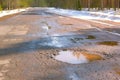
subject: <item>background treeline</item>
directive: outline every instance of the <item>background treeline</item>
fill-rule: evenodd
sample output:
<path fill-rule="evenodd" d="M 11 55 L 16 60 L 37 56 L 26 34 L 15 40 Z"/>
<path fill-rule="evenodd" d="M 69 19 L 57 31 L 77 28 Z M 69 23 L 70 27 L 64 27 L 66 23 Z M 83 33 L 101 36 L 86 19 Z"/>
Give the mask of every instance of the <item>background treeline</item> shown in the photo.
<path fill-rule="evenodd" d="M 35 7 L 53 7 L 60 8 L 75 9 L 80 10 L 82 8 L 88 8 L 88 10 L 92 8 L 95 8 L 99 10 L 107 8 L 108 9 L 112 8 L 116 10 L 116 9 L 120 8 L 120 0 L 0 0 L 0 10 L 5 9 L 12 9 L 26 7 L 30 7 L 28 6 Z"/>

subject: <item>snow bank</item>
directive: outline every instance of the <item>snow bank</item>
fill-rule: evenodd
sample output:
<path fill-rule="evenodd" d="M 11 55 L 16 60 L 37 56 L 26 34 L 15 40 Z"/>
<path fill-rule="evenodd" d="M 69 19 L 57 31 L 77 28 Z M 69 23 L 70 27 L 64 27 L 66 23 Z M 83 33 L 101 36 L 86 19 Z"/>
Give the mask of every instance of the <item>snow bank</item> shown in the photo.
<path fill-rule="evenodd" d="M 18 13 L 24 11 L 25 11 L 29 8 L 24 8 L 26 9 L 16 9 L 12 10 L 0 11 L 0 17 L 3 17 L 4 16 L 13 14 Z"/>
<path fill-rule="evenodd" d="M 88 63 L 89 62 L 86 57 L 82 54 L 79 56 L 79 58 L 74 55 L 73 52 L 74 51 L 68 51 L 70 50 L 66 51 L 61 51 L 60 50 L 59 55 L 55 56 L 55 58 L 56 60 L 68 63 L 75 64 Z"/>
<path fill-rule="evenodd" d="M 86 20 L 91 19 L 104 20 L 108 20 L 118 22 L 120 22 L 120 11 L 107 10 L 103 11 L 95 11 L 97 12 L 93 11 L 87 11 L 81 10 L 83 11 L 72 10 L 62 9 L 52 8 L 48 8 L 48 12 L 54 13 L 62 15 L 69 16 L 75 18 L 86 19 L 84 20 L 88 19 Z"/>

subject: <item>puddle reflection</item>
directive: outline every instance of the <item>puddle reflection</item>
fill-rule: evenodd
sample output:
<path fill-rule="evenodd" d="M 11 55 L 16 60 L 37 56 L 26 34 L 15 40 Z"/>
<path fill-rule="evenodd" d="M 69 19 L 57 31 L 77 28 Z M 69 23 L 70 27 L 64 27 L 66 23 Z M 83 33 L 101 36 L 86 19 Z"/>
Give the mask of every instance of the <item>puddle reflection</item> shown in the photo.
<path fill-rule="evenodd" d="M 73 64 L 78 64 L 87 63 L 92 61 L 99 60 L 103 59 L 100 55 L 87 53 L 88 52 L 76 52 L 68 50 L 69 51 L 61 51 L 60 50 L 59 55 L 55 56 L 55 58 L 56 60 L 68 63 Z"/>

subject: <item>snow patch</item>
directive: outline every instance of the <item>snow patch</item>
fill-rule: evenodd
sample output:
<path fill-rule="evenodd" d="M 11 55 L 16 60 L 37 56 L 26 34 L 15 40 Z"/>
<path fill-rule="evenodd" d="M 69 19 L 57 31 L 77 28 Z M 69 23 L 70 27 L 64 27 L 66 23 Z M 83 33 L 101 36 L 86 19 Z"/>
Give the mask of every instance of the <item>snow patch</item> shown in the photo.
<path fill-rule="evenodd" d="M 107 20 L 116 22 L 120 22 L 120 11 L 118 10 L 116 11 L 112 10 L 98 11 L 93 11 L 95 12 L 91 11 L 87 11 L 83 10 L 82 11 L 72 10 L 63 9 L 51 8 L 46 8 L 49 10 L 47 11 L 53 13 L 61 15 L 63 15 L 59 17 L 59 18 L 63 18 L 62 16 L 67 16 L 70 17 L 75 18 L 82 19 L 93 22 L 103 24 L 109 26 L 115 26 L 115 25 L 103 22 L 97 21 L 94 20 Z M 104 31 L 106 32 L 119 36 L 120 36 L 120 34 L 118 33 L 108 31 Z M 90 26 L 88 27 L 91 28 L 95 28 L 99 31 L 103 31 L 102 29 Z"/>
<path fill-rule="evenodd" d="M 60 50 L 59 55 L 55 56 L 55 58 L 56 60 L 64 62 L 73 64 L 77 64 L 88 63 L 88 61 L 86 57 L 82 54 L 79 56 L 79 58 L 76 56 L 75 56 L 73 51 L 68 51 L 70 50 L 66 51 L 61 51 Z"/>
<path fill-rule="evenodd" d="M 60 48 L 64 46 L 61 42 L 60 43 L 59 37 L 52 37 L 51 36 L 50 41 L 46 41 L 46 42 L 39 43 L 39 45 L 45 46 L 56 47 Z"/>
<path fill-rule="evenodd" d="M 0 11 L 0 17 L 6 16 L 9 15 L 14 14 L 28 10 L 30 8 L 27 8 L 23 9 L 18 9 L 10 10 Z"/>
<path fill-rule="evenodd" d="M 43 30 L 44 29 L 48 31 L 49 30 L 48 26 L 43 26 Z"/>
<path fill-rule="evenodd" d="M 94 11 L 95 12 L 91 11 L 86 11 L 84 10 L 80 11 L 74 10 L 62 9 L 52 8 L 48 8 L 48 12 L 55 13 L 61 15 L 69 16 L 74 18 L 78 18 L 88 20 L 92 19 L 101 20 L 108 20 L 118 22 L 120 22 L 120 15 L 118 14 L 115 13 L 120 13 L 120 11 L 107 10 L 105 11 L 96 11 L 98 12 Z"/>
<path fill-rule="evenodd" d="M 52 40 L 50 44 L 51 46 L 62 47 L 63 45 L 59 42 L 59 38 L 57 37 L 53 37 L 51 38 Z"/>

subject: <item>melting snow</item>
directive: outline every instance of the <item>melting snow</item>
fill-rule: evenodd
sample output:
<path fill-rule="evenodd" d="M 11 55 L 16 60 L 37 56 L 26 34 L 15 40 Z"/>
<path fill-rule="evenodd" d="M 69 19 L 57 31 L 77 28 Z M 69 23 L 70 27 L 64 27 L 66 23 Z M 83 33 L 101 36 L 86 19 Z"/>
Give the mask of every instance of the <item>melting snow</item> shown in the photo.
<path fill-rule="evenodd" d="M 24 9 L 18 9 L 10 10 L 0 11 L 0 17 L 3 17 L 4 16 L 13 14 L 18 13 L 24 11 L 25 11 L 30 8 L 26 8 Z"/>
<path fill-rule="evenodd" d="M 58 14 L 72 17 L 77 18 L 84 19 L 88 20 L 89 19 L 105 20 L 115 21 L 116 22 L 120 22 L 120 13 L 119 15 L 120 11 L 107 10 L 105 11 L 100 11 L 94 12 L 96 11 L 92 12 L 94 11 L 83 11 L 85 10 L 80 11 L 74 10 L 60 9 L 52 8 L 48 8 L 48 12 L 54 13 Z M 116 14 L 117 13 L 119 14 Z"/>
<path fill-rule="evenodd" d="M 51 38 L 52 40 L 50 44 L 57 47 L 62 47 L 63 45 L 59 42 L 59 38 L 57 37 L 53 37 Z"/>
<path fill-rule="evenodd" d="M 88 63 L 88 61 L 86 57 L 82 54 L 79 55 L 79 57 L 75 56 L 73 52 L 74 51 L 68 51 L 70 50 L 66 51 L 61 51 L 60 50 L 59 55 L 55 56 L 55 58 L 56 60 L 69 63 L 74 64 Z"/>
<path fill-rule="evenodd" d="M 48 26 L 43 26 L 43 27 L 47 32 L 49 30 Z"/>

